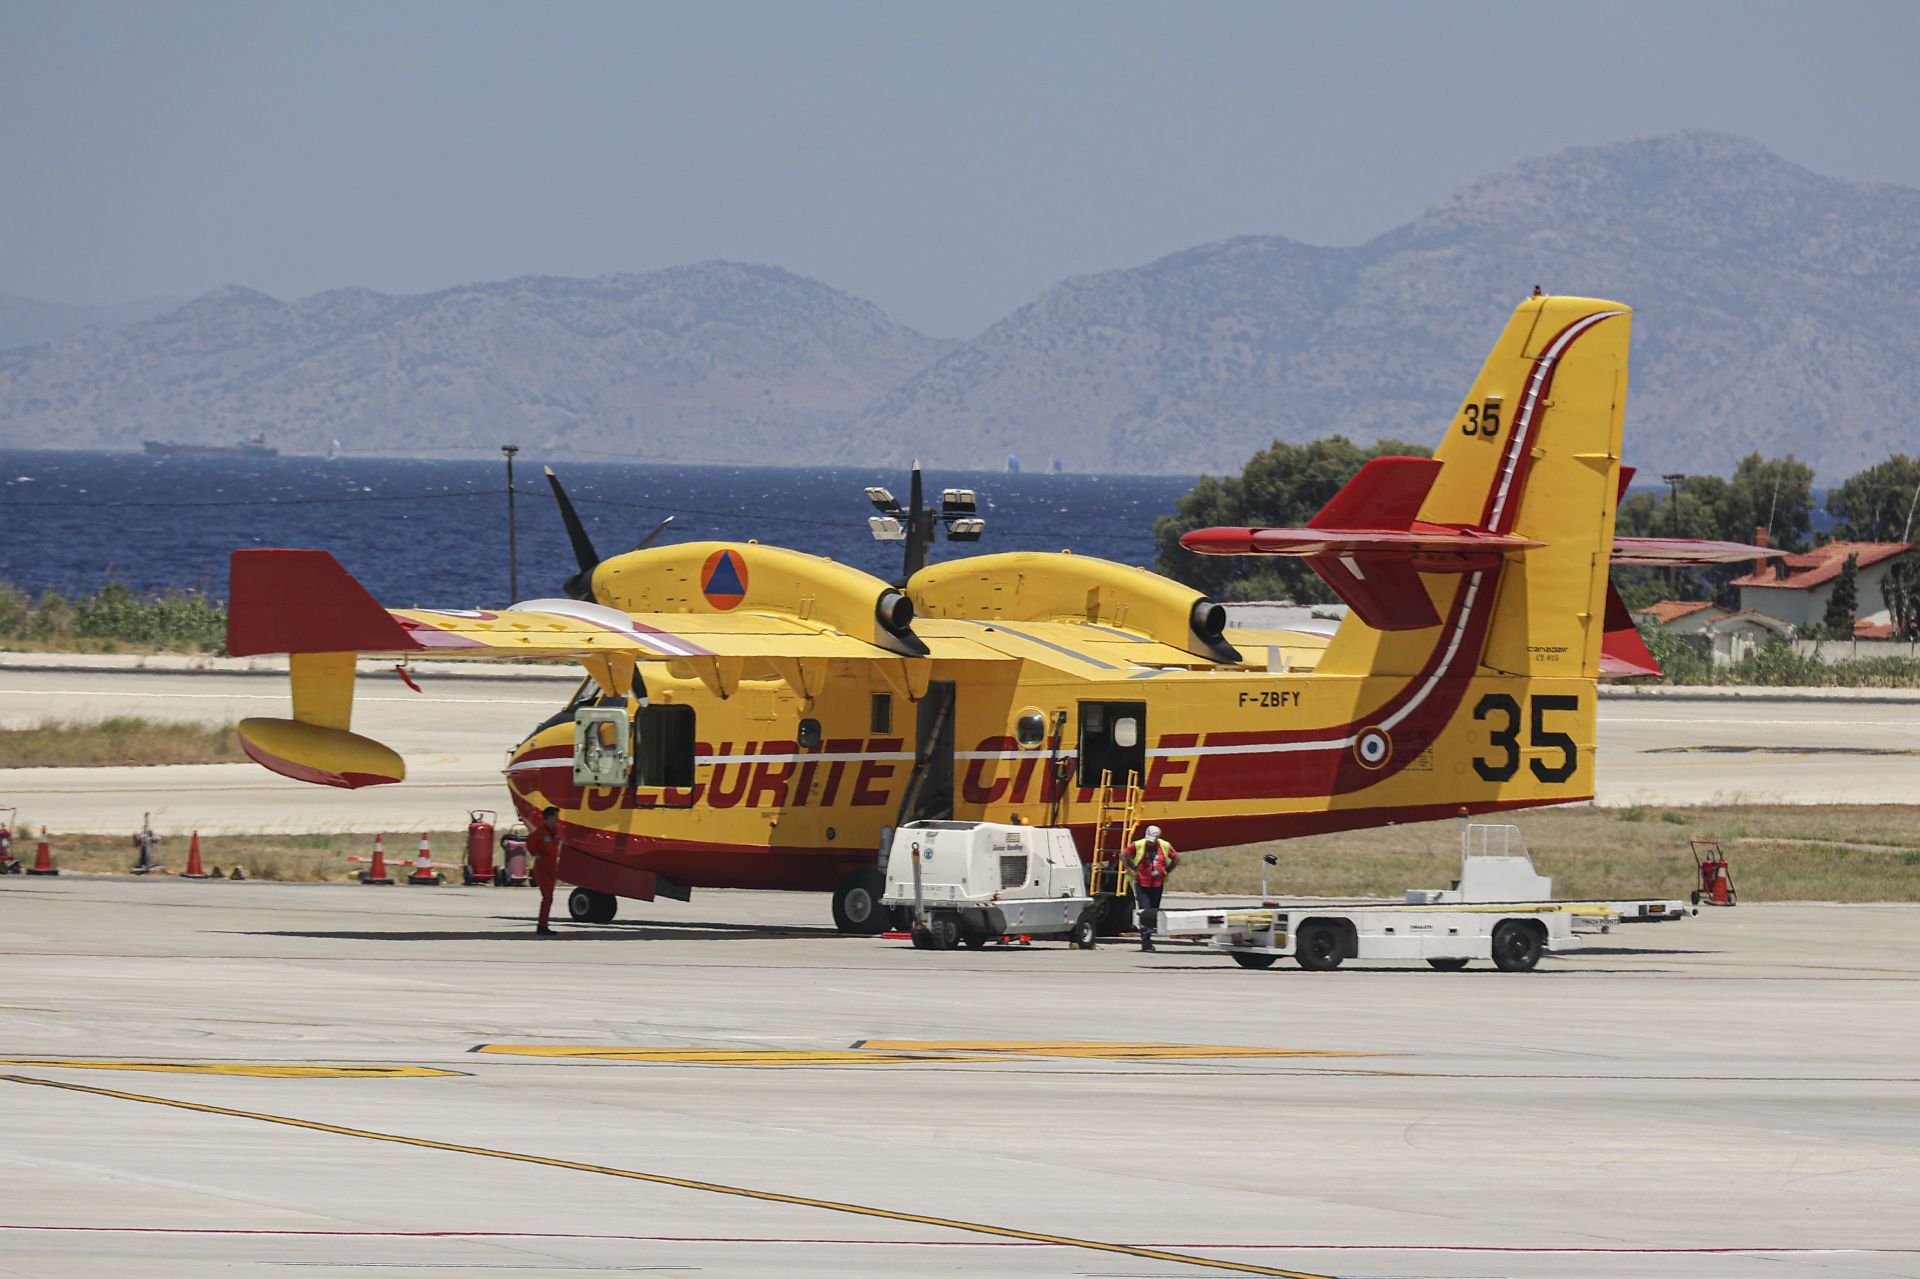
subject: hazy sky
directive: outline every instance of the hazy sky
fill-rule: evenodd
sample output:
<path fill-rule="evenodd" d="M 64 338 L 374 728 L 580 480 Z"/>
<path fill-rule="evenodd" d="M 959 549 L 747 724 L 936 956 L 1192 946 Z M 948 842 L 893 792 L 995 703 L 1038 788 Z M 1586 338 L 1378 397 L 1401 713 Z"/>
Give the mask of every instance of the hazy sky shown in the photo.
<path fill-rule="evenodd" d="M 1502 4 L 981 3 L 588 4 L 380 3 L 112 4 L 0 0 L 0 290 L 64 301 L 106 302 L 244 283 L 287 299 L 346 284 L 404 293 L 529 273 L 597 275 L 721 257 L 777 264 L 857 293 L 932 334 L 967 337 L 1065 276 L 1121 266 L 1236 233 L 1278 233 L 1321 244 L 1355 244 L 1419 214 L 1469 178 L 1563 147 L 1696 126 L 1742 133 L 1822 173 L 1920 186 L 1920 3 Z"/>

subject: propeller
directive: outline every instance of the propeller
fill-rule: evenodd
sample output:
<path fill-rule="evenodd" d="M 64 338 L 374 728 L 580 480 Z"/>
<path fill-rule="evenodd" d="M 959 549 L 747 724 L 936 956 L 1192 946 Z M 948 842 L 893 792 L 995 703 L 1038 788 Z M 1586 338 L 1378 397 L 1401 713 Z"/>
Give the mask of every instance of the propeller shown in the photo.
<path fill-rule="evenodd" d="M 593 603 L 595 599 L 592 589 L 592 574 L 602 561 L 595 549 L 576 510 L 561 485 L 551 466 L 543 468 L 553 493 L 580 569 L 566 579 L 562 589 L 568 597 Z M 671 514 L 663 518 L 632 550 L 646 550 L 675 520 Z"/>
<path fill-rule="evenodd" d="M 675 517 L 670 514 L 661 520 L 650 533 L 649 533 L 632 549 L 637 550 L 644 550 L 654 542 L 673 522 Z"/>
<path fill-rule="evenodd" d="M 548 466 L 543 468 L 557 504 L 577 561 L 580 567 L 578 572 L 568 577 L 563 585 L 564 593 L 570 598 L 591 602 L 595 599 L 592 588 L 592 574 L 601 561 L 579 516 L 552 468 Z"/>

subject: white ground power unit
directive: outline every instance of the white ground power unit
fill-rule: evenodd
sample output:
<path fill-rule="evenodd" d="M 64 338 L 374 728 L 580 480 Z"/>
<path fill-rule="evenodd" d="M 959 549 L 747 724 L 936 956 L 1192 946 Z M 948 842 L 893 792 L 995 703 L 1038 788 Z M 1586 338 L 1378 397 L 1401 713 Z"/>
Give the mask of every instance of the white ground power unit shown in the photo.
<path fill-rule="evenodd" d="M 915 945 L 940 950 L 961 944 L 977 948 L 1006 935 L 1069 938 L 1076 946 L 1091 948 L 1094 932 L 1093 902 L 1088 893 L 1084 867 L 1070 832 L 1064 829 L 958 821 L 922 821 L 897 828 L 889 850 L 883 905 L 911 910 Z"/>

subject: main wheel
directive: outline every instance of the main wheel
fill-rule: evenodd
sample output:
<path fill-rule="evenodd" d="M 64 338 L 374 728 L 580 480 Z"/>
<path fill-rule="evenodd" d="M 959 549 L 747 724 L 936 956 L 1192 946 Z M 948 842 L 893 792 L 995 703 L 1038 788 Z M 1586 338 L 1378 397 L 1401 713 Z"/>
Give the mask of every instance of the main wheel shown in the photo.
<path fill-rule="evenodd" d="M 1542 952 L 1543 931 L 1538 924 L 1524 921 L 1508 920 L 1497 925 L 1492 936 L 1492 957 L 1497 969 L 1508 972 L 1525 972 L 1535 969 Z"/>
<path fill-rule="evenodd" d="M 1458 971 L 1466 968 L 1470 961 L 1465 958 L 1429 958 L 1426 962 L 1434 969 L 1445 971 Z"/>
<path fill-rule="evenodd" d="M 570 918 L 576 922 L 602 924 L 611 922 L 616 918 L 618 907 L 618 898 L 612 895 L 577 887 L 569 894 L 567 904 Z"/>
<path fill-rule="evenodd" d="M 878 869 L 867 868 L 848 872 L 835 888 L 832 901 L 832 912 L 835 925 L 839 931 L 859 935 L 876 935 L 885 931 L 889 912 L 879 904 L 884 891 L 884 877 Z"/>
<path fill-rule="evenodd" d="M 1135 929 L 1134 902 L 1130 896 L 1124 897 L 1115 895 L 1101 898 L 1096 907 L 1098 914 L 1096 923 L 1098 935 L 1102 937 L 1116 937 Z"/>
<path fill-rule="evenodd" d="M 1315 971 L 1328 971 L 1338 968 L 1344 957 L 1344 939 L 1340 930 L 1335 924 L 1325 921 L 1313 921 L 1303 926 L 1297 935 L 1295 957 L 1300 967 Z"/>
<path fill-rule="evenodd" d="M 1232 959 L 1241 967 L 1252 970 L 1258 970 L 1270 968 L 1276 961 L 1278 956 L 1271 954 L 1252 952 L 1237 952 L 1231 952 Z"/>

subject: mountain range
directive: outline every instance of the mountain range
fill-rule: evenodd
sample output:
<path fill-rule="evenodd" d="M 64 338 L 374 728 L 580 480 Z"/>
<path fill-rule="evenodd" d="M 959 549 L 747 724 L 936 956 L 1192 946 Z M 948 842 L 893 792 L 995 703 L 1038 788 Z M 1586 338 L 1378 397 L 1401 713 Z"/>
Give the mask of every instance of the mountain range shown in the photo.
<path fill-rule="evenodd" d="M 1746 452 L 1794 453 L 1834 480 L 1912 443 L 1920 377 L 1920 190 L 1824 177 L 1736 136 L 1689 131 L 1557 153 L 1475 181 L 1415 220 L 1355 247 L 1315 247 L 1276 236 L 1248 236 L 1186 250 L 1144 265 L 1064 280 L 967 343 L 930 339 L 855 297 L 775 268 L 720 262 L 587 280 L 534 277 L 401 298 L 347 288 L 288 303 L 239 287 L 220 289 L 166 314 L 0 353 L 0 444 L 125 449 L 148 437 L 222 442 L 261 428 L 285 448 L 317 451 L 337 437 L 351 450 L 491 449 L 509 438 L 550 455 L 603 453 L 685 460 L 997 467 L 1008 452 L 1088 471 L 1229 472 L 1273 439 L 1431 437 L 1448 418 L 1513 303 L 1533 289 L 1617 298 L 1637 308 L 1628 460 L 1647 469 L 1727 470 Z"/>

